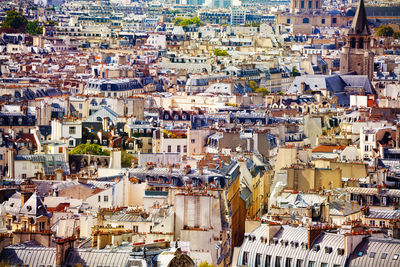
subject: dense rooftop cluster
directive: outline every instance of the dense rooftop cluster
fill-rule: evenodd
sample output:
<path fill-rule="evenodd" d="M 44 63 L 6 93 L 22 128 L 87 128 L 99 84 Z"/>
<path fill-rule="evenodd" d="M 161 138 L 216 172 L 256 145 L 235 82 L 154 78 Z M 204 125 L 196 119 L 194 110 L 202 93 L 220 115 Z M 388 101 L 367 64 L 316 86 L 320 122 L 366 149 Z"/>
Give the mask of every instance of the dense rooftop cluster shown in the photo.
<path fill-rule="evenodd" d="M 275 0 L 271 1 L 195 0 L 164 1 L 120 0 L 89 1 L 61 0 L 0 1 L 0 266 L 278 266 L 295 267 L 400 266 L 400 6 L 393 1 L 367 1 Z"/>

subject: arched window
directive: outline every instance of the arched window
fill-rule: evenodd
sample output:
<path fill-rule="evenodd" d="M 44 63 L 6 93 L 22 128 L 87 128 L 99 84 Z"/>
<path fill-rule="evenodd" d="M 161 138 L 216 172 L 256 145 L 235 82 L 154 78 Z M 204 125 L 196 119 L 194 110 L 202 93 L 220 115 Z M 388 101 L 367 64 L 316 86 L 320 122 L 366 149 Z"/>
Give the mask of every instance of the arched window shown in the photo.
<path fill-rule="evenodd" d="M 350 39 L 352 40 L 350 41 L 351 43 L 351 48 L 356 48 L 356 40 L 354 37 Z"/>
<path fill-rule="evenodd" d="M 364 47 L 364 39 L 363 38 L 359 38 L 358 48 L 363 49 Z"/>
<path fill-rule="evenodd" d="M 309 18 L 303 18 L 303 24 L 308 24 L 309 22 Z"/>

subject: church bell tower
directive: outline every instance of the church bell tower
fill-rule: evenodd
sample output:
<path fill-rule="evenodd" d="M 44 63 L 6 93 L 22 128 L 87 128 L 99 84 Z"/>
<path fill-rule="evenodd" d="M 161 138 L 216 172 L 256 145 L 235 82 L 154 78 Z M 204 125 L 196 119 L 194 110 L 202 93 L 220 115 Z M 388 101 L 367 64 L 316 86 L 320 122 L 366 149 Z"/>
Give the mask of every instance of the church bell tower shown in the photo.
<path fill-rule="evenodd" d="M 351 72 L 355 72 L 359 75 L 367 75 L 372 81 L 374 68 L 374 54 L 371 50 L 371 44 L 372 40 L 364 4 L 364 0 L 360 0 L 357 10 L 350 29 L 347 34 L 344 45 L 342 48 L 340 58 L 340 73 L 343 74 Z"/>

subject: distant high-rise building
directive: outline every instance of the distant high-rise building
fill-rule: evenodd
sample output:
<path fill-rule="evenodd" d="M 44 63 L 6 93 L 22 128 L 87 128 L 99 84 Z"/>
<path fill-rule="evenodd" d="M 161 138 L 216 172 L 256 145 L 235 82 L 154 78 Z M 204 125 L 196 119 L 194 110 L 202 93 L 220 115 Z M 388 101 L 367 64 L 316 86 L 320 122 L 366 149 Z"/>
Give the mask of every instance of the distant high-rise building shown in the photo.
<path fill-rule="evenodd" d="M 239 7 L 234 7 L 236 8 L 232 8 L 231 13 L 231 24 L 234 25 L 238 25 L 245 24 L 246 20 L 246 10 L 243 9 Z"/>
<path fill-rule="evenodd" d="M 368 25 L 368 21 L 363 0 L 360 0 L 357 10 L 350 29 L 345 39 L 345 44 L 342 49 L 340 59 L 340 72 L 343 73 L 355 72 L 359 75 L 367 75 L 371 80 L 373 76 L 374 64 L 374 54 L 371 50 L 371 41 L 372 43 L 371 33 Z"/>
<path fill-rule="evenodd" d="M 228 8 L 232 6 L 232 0 L 212 0 L 212 7 L 215 8 Z"/>

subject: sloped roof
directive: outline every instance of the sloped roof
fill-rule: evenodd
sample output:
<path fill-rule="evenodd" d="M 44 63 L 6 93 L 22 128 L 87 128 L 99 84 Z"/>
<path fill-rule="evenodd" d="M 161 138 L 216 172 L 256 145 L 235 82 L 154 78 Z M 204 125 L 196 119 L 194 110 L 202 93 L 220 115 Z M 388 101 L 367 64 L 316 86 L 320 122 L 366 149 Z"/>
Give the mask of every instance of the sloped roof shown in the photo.
<path fill-rule="evenodd" d="M 400 240 L 389 238 L 383 239 L 370 237 L 365 239 L 359 244 L 354 252 L 350 255 L 349 264 L 348 266 L 377 266 L 394 267 L 398 267 L 400 259 L 395 260 L 393 255 L 399 255 L 400 247 Z M 384 253 L 387 257 L 382 257 Z M 372 257 L 370 256 L 375 255 Z"/>
<path fill-rule="evenodd" d="M 79 265 L 86 266 L 126 266 L 131 252 L 131 250 L 126 249 L 124 250 L 120 249 L 116 251 L 112 251 L 108 249 L 101 250 L 85 249 L 73 249 L 68 252 L 63 266 L 75 266 Z M 14 245 L 5 247 L 0 255 L 0 258 L 13 265 L 40 266 L 56 266 L 56 248 L 52 248 L 33 246 Z"/>
<path fill-rule="evenodd" d="M 333 153 L 335 149 L 336 150 L 343 150 L 347 147 L 346 146 L 342 146 L 324 145 L 320 145 L 312 150 L 313 153 Z"/>
<path fill-rule="evenodd" d="M 364 3 L 364 0 L 360 0 L 359 3 L 357 10 L 350 29 L 348 33 L 350 35 L 359 35 L 357 34 L 366 35 L 370 35 L 371 33 L 368 25 L 368 21 Z"/>
<path fill-rule="evenodd" d="M 0 254 L 0 258 L 12 265 L 29 266 L 56 266 L 56 248 L 38 247 L 26 247 L 22 245 L 18 244 L 18 245 L 9 246 L 3 249 L 2 253 Z"/>
<path fill-rule="evenodd" d="M 330 215 L 345 216 L 353 214 L 358 212 L 361 210 L 361 206 L 357 205 L 344 201 L 343 202 L 339 201 L 334 201 L 329 203 L 329 211 Z"/>
<path fill-rule="evenodd" d="M 115 112 L 110 108 L 106 106 L 103 107 L 88 117 L 87 118 L 85 121 L 86 122 L 99 122 L 97 119 L 99 116 L 102 120 L 107 117 L 110 118 L 111 121 L 116 121 L 118 114 Z"/>
<path fill-rule="evenodd" d="M 47 210 L 40 197 L 35 191 L 30 198 L 25 202 L 23 206 L 21 206 L 21 193 L 17 192 L 16 191 L 3 205 L 7 212 L 13 215 L 22 215 L 20 214 L 26 215 L 31 217 L 48 216 Z"/>

